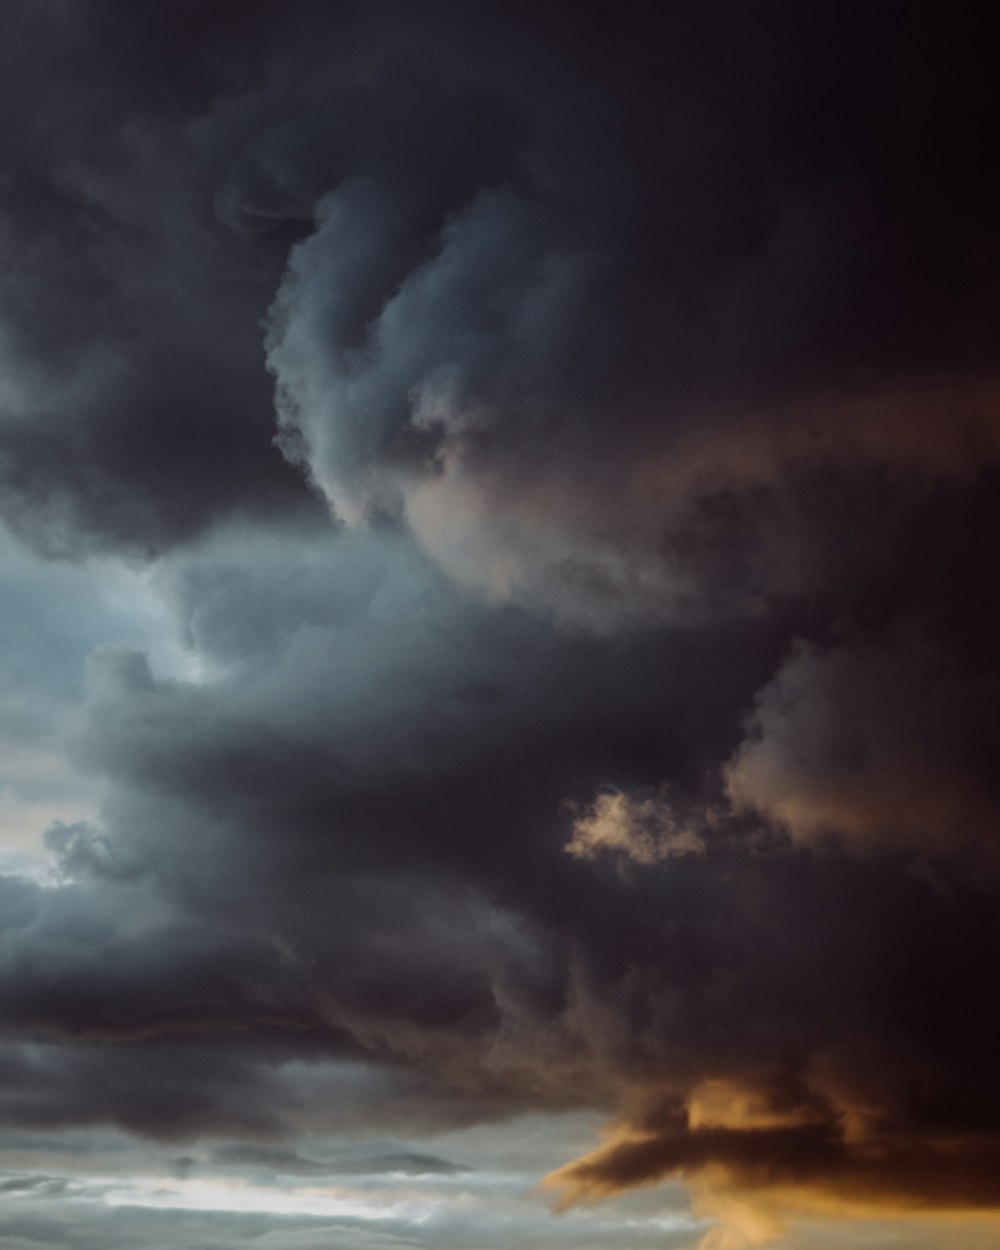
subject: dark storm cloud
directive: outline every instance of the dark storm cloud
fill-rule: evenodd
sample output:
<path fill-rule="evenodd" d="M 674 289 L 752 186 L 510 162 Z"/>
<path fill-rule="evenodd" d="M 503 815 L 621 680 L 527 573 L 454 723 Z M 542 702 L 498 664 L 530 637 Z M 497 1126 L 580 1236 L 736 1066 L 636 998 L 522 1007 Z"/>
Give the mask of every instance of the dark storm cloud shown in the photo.
<path fill-rule="evenodd" d="M 859 479 L 891 471 L 918 500 L 940 475 L 969 477 L 996 456 L 997 401 L 987 337 L 991 297 L 964 252 L 993 238 L 978 202 L 959 239 L 948 201 L 919 186 L 933 220 L 906 219 L 900 195 L 915 170 L 901 164 L 897 131 L 924 124 L 925 101 L 892 92 L 907 71 L 909 28 L 867 23 L 865 53 L 852 56 L 851 11 L 728 15 L 725 39 L 692 17 L 689 30 L 640 8 L 627 73 L 612 54 L 574 95 L 573 125 L 557 104 L 532 116 L 530 177 L 455 200 L 448 221 L 428 233 L 421 254 L 372 301 L 365 283 L 380 276 L 368 255 L 394 256 L 414 223 L 404 204 L 384 204 L 389 187 L 348 181 L 317 204 L 315 233 L 297 245 L 271 316 L 269 355 L 288 452 L 304 462 L 338 514 L 355 522 L 371 510 L 397 513 L 448 572 L 497 600 L 517 600 L 598 627 L 657 616 L 675 619 L 823 587 L 833 570 L 828 506 L 855 511 Z M 942 102 L 938 126 L 962 126 L 978 101 L 973 91 Z M 671 41 L 681 37 L 687 57 L 705 57 L 704 82 L 685 73 Z M 871 529 L 879 504 L 856 510 L 854 535 Z M 360 342 L 351 337 L 359 303 L 367 322 Z M 932 255 L 923 229 L 948 238 Z M 838 88 L 846 63 L 851 65 L 852 96 Z M 916 505 L 901 488 L 898 503 L 905 514 Z M 834 470 L 846 480 L 821 490 Z"/>
<path fill-rule="evenodd" d="M 146 573 L 182 629 L 198 681 L 168 676 L 132 645 L 94 651 L 74 759 L 104 787 L 100 818 L 57 823 L 48 834 L 54 880 L 4 878 L 0 947 L 0 1121 L 26 1131 L 107 1123 L 163 1140 L 234 1137 L 215 1159 L 303 1176 L 328 1166 L 294 1139 L 313 1131 L 421 1133 L 542 1110 L 602 1108 L 621 1117 L 606 1146 L 554 1175 L 573 1200 L 680 1175 L 721 1197 L 940 1208 L 997 1207 L 999 1021 L 988 984 L 1000 952 L 996 907 L 996 491 L 1000 398 L 992 333 L 998 290 L 991 25 L 961 18 L 945 32 L 907 6 L 633 6 L 581 15 L 557 5 L 195 5 L 40 4 L 5 11 L 5 88 L 21 121 L 5 130 L 0 337 L 0 501 L 11 526 L 44 552 L 160 553 Z M 365 1169 L 443 1172 L 453 1165 L 405 1148 L 365 1157 Z M 320 516 L 306 478 L 336 514 Z"/>
<path fill-rule="evenodd" d="M 756 1178 L 782 1179 L 786 1144 L 806 1180 L 873 1198 L 884 1191 L 916 1200 L 940 1154 L 965 1159 L 971 1176 L 989 1142 L 989 1088 L 997 1020 L 979 994 L 979 971 L 999 954 L 991 895 L 937 863 L 937 877 L 902 870 L 893 855 L 789 850 L 779 834 L 740 824 L 719 788 L 697 799 L 697 776 L 685 776 L 685 752 L 729 761 L 728 786 L 756 751 L 793 751 L 786 768 L 838 767 L 829 710 L 853 695 L 843 679 L 802 702 L 818 719 L 814 731 L 773 718 L 807 715 L 765 687 L 745 745 L 738 717 L 716 736 L 671 740 L 665 726 L 692 715 L 727 722 L 728 696 L 712 714 L 702 682 L 685 691 L 682 637 L 663 652 L 553 635 L 513 613 L 497 618 L 459 596 L 393 539 L 362 561 L 356 543 L 311 551 L 296 570 L 283 545 L 229 540 L 174 569 L 180 599 L 207 607 L 197 626 L 202 653 L 233 665 L 230 625 L 241 627 L 243 665 L 203 686 L 158 680 L 136 653 L 112 652 L 94 659 L 86 753 L 115 779 L 105 832 L 64 828 L 50 838 L 66 870 L 89 881 L 56 892 L 46 926 L 27 931 L 36 969 L 20 984 L 8 974 L 9 1018 L 89 1045 L 71 1061 L 50 1045 L 45 1063 L 66 1074 L 41 1103 L 11 1104 L 10 1119 L 32 1124 L 108 1119 L 161 1136 L 207 1132 L 292 1133 L 298 1123 L 440 1125 L 539 1106 L 612 1105 L 616 1089 L 674 1106 L 670 1124 L 693 1125 L 662 1141 L 641 1110 L 635 1132 L 650 1140 L 626 1176 L 616 1154 L 594 1164 L 609 1192 L 621 1184 L 753 1156 Z M 866 665 L 888 683 L 934 681 L 934 649 L 911 644 L 887 659 L 877 647 L 794 653 L 774 681 L 825 680 L 824 664 L 844 666 L 884 715 L 863 717 L 867 732 L 911 769 L 913 785 L 934 784 L 913 745 L 950 737 L 938 719 L 961 716 L 968 686 L 943 673 L 941 695 L 883 698 Z M 633 787 L 669 770 L 674 791 L 618 791 L 626 815 L 665 855 L 592 835 L 611 818 L 597 806 L 591 818 L 591 863 L 563 855 L 559 846 L 588 820 L 586 801 L 604 780 Z M 336 1102 L 317 1103 L 325 1062 L 336 1057 L 388 1065 L 402 1083 L 366 1084 L 347 1073 Z M 645 766 L 627 732 L 651 702 L 663 738 Z M 19 886 L 25 927 L 50 891 Z M 986 1190 L 948 1188 L 942 1171 L 938 1200 L 987 1200 Z M 602 845 L 639 861 L 629 874 L 609 873 Z M 915 836 L 904 807 L 888 812 L 904 847 Z M 135 1047 L 137 1085 L 125 1080 L 120 1045 Z M 892 1160 L 876 1170 L 864 1163 L 875 1142 Z M 329 565 L 327 606 L 317 590 L 317 562 Z M 721 660 L 729 634 L 699 644 Z M 92 918 L 71 948 L 55 940 Z M 758 667 L 764 678 L 779 659 L 765 648 Z"/>
<path fill-rule="evenodd" d="M 289 242 L 308 227 L 316 201 L 347 178 L 384 177 L 383 192 L 408 221 L 398 257 L 383 257 L 368 278 L 369 300 L 419 253 L 420 237 L 450 204 L 507 166 L 501 112 L 460 89 L 402 72 L 380 90 L 367 83 L 313 75 L 268 56 L 275 20 L 266 7 L 206 17 L 190 4 L 114 15 L 104 4 L 68 6 L 52 2 L 6 10 L 4 48 L 7 111 L 22 119 L 5 133 L 0 349 L 4 368 L 0 484 L 6 520 L 43 549 L 58 552 L 93 543 L 147 553 L 193 537 L 219 516 L 307 507 L 308 497 L 273 445 L 273 414 L 259 326 L 280 279 Z M 303 6 L 289 21 L 287 57 L 304 48 L 301 31 L 341 48 L 334 60 L 350 59 L 352 19 L 345 7 Z"/>
<path fill-rule="evenodd" d="M 811 843 L 833 835 L 843 836 L 861 853 L 903 845 L 944 857 L 967 854 L 986 868 L 996 853 L 995 728 L 1000 701 L 996 672 L 962 672 L 934 642 L 913 637 L 881 646 L 798 647 L 757 699 L 749 736 L 728 768 L 727 786 L 736 805 L 755 810 L 790 831 L 793 841 Z"/>

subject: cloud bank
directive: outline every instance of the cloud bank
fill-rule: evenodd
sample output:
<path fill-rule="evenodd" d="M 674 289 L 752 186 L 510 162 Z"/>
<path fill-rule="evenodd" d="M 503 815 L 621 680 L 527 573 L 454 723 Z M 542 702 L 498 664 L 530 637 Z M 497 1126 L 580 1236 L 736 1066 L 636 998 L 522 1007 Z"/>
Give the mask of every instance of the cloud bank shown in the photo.
<path fill-rule="evenodd" d="M 1000 1206 L 997 962 L 997 581 L 1000 388 L 996 360 L 995 16 L 938 20 L 909 6 L 631 5 L 584 14 L 560 4 L 149 4 L 43 3 L 6 5 L 0 39 L 9 126 L 0 140 L 0 513 L 10 534 L 3 575 L 13 607 L 1 634 L 0 739 L 12 744 L 0 911 L 0 1126 L 13 1140 L 115 1130 L 250 1176 L 318 1177 L 317 1139 L 354 1143 L 343 1175 L 463 1178 L 470 1165 L 433 1144 L 444 1133 L 511 1130 L 527 1114 L 605 1116 L 604 1143 L 535 1177 L 568 1206 L 682 1179 L 715 1227 L 706 1246 L 758 1245 L 799 1215 L 993 1214 Z M 669 1233 L 679 1247 L 706 1233 L 692 1220 Z"/>

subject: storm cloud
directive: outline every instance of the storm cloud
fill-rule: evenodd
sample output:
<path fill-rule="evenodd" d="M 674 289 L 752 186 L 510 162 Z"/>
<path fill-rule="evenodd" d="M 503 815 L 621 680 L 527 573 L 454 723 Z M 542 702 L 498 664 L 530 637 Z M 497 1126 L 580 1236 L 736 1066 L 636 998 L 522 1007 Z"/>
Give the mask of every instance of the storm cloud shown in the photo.
<path fill-rule="evenodd" d="M 788 1220 L 978 1214 L 990 1229 L 1000 1207 L 997 18 L 967 11 L 947 19 L 905 4 L 9 3 L 0 19 L 0 1189 L 26 1245 L 703 1245 L 728 1249 L 786 1236 Z M 155 1179 L 81 1179 L 97 1146 L 74 1147 L 75 1174 L 53 1144 L 123 1133 Z M 529 1116 L 574 1126 L 574 1139 L 493 1170 L 483 1143 L 516 1141 Z M 40 1200 L 87 1212 L 112 1193 L 129 1214 L 68 1231 Z M 528 1217 L 490 1195 L 542 1183 L 530 1202 L 555 1202 L 577 1223 Z M 836 1245 L 839 1226 L 797 1225 L 802 1245 Z M 602 1224 L 586 1205 L 623 1203 L 622 1223 Z"/>

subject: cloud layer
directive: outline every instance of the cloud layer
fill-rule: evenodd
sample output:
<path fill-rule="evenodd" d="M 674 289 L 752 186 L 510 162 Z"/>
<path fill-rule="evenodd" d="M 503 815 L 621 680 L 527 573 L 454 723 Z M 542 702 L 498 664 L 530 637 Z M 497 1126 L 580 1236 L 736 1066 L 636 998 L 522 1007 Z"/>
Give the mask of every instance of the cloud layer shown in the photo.
<path fill-rule="evenodd" d="M 1000 1207 L 997 967 L 997 582 L 1000 385 L 996 361 L 995 19 L 956 17 L 945 30 L 909 6 L 629 5 L 587 16 L 560 4 L 146 4 L 135 7 L 10 3 L 0 19 L 6 113 L 0 207 L 0 513 L 9 531 L 2 574 L 13 607 L 0 635 L 0 740 L 9 745 L 0 905 L 0 1125 L 13 1141 L 119 1130 L 239 1178 L 403 1175 L 406 1184 L 465 1184 L 471 1163 L 437 1148 L 435 1137 L 580 1112 L 609 1120 L 604 1143 L 565 1162 L 537 1157 L 556 1202 L 585 1203 L 681 1178 L 716 1230 L 688 1223 L 585 1233 L 630 1244 L 758 1245 L 797 1215 L 993 1214 Z M 349 1228 L 344 1245 L 396 1245 L 416 1224 Z M 492 1245 L 493 1232 L 449 1225 L 441 1244 Z M 19 1237 L 76 1246 L 29 1212 Z M 265 1246 L 280 1234 L 265 1221 L 229 1243 Z"/>

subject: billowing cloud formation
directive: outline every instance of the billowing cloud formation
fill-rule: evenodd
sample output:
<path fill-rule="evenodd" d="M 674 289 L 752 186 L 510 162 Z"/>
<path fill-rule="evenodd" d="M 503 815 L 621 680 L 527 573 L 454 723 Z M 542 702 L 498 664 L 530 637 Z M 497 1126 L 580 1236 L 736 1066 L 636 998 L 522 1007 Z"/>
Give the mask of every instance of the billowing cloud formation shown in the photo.
<path fill-rule="evenodd" d="M 997 958 L 997 502 L 1000 389 L 993 339 L 998 251 L 992 27 L 854 5 L 630 5 L 588 16 L 559 4 L 151 4 L 46 3 L 9 5 L 0 19 L 8 110 L 0 216 L 0 511 L 13 536 L 4 575 L 22 607 L 4 628 L 0 727 L 18 768 L 0 779 L 26 833 L 0 882 L 0 1126 L 14 1137 L 120 1130 L 231 1176 L 394 1175 L 457 1185 L 473 1164 L 423 1138 L 578 1110 L 610 1119 L 605 1144 L 553 1171 L 549 1183 L 571 1204 L 682 1178 L 732 1247 L 777 1235 L 785 1213 L 1000 1210 L 1000 1019 L 990 993 Z M 47 602 L 85 602 L 73 627 L 43 633 Z M 22 869 L 43 821 L 47 856 Z M 704 1232 L 689 1220 L 669 1232 L 679 1246 Z"/>
<path fill-rule="evenodd" d="M 932 856 L 958 856 L 965 850 L 991 859 L 997 851 L 997 805 L 993 729 L 1000 703 L 996 673 L 963 672 L 933 643 L 913 639 L 881 646 L 835 647 L 825 651 L 801 645 L 757 698 L 750 737 L 727 769 L 727 788 L 733 801 L 788 829 L 794 841 L 809 844 L 840 834 L 859 852 L 905 846 Z"/>

